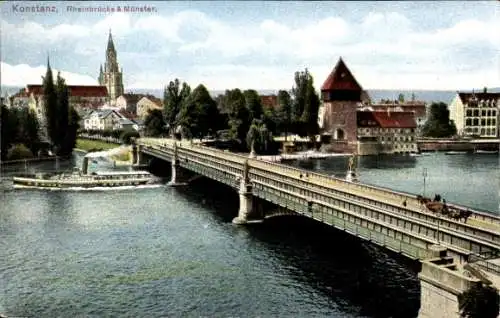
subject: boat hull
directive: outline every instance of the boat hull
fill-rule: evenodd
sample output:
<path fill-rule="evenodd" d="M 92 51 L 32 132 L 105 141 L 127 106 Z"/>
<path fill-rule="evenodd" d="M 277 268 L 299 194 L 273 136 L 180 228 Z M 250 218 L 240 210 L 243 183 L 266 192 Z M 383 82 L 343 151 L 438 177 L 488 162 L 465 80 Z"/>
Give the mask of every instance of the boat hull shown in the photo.
<path fill-rule="evenodd" d="M 80 188 L 88 188 L 111 187 L 138 186 L 143 185 L 152 184 L 153 180 L 149 178 L 116 180 L 56 180 L 33 178 L 14 177 L 13 180 L 14 187 L 23 188 L 38 188 L 57 189 Z"/>

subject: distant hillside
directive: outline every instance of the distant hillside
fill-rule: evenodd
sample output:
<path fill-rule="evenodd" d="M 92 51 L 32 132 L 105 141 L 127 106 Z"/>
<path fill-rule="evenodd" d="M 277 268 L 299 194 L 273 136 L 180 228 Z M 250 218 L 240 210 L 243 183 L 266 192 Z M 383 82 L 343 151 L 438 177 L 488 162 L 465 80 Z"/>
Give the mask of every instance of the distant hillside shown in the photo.
<path fill-rule="evenodd" d="M 404 94 L 406 100 L 410 100 L 413 92 L 415 95 L 415 99 L 427 102 L 439 102 L 450 103 L 457 91 L 422 90 L 390 90 L 374 89 L 368 91 L 373 101 L 378 101 L 381 99 L 391 99 L 396 100 L 400 93 Z M 163 98 L 163 89 L 126 89 L 126 92 L 132 92 L 140 94 L 151 94 L 159 98 Z M 1 89 L 1 96 L 16 94 L 22 87 L 2 86 Z M 260 94 L 266 95 L 273 94 L 277 94 L 278 90 L 258 90 Z M 224 94 L 224 91 L 218 90 L 210 91 L 211 95 L 215 97 L 220 94 Z M 500 87 L 488 88 L 488 92 L 495 92 L 500 93 Z M 482 89 L 475 89 L 476 92 L 481 92 L 484 90 Z"/>

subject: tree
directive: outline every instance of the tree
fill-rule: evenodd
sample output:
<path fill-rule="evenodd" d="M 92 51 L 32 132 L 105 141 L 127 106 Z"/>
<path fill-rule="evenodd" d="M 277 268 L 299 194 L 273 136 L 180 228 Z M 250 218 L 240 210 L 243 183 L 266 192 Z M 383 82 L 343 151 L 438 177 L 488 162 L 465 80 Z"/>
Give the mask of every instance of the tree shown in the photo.
<path fill-rule="evenodd" d="M 255 119 L 261 119 L 264 113 L 262 104 L 260 96 L 257 91 L 253 90 L 247 90 L 243 92 L 243 93 L 245 97 L 245 104 L 249 114 L 249 122 L 251 122 Z"/>
<path fill-rule="evenodd" d="M 278 115 L 280 126 L 280 128 L 284 130 L 285 134 L 285 142 L 287 139 L 287 135 L 291 128 L 292 120 L 292 103 L 290 95 L 287 91 L 281 90 L 278 93 Z"/>
<path fill-rule="evenodd" d="M 179 115 L 178 122 L 189 135 L 195 137 L 202 138 L 210 134 L 214 135 L 218 128 L 217 126 L 220 121 L 219 117 L 220 117 L 216 102 L 212 99 L 208 91 L 205 86 L 200 84 L 193 91 L 183 104 Z"/>
<path fill-rule="evenodd" d="M 55 129 L 57 133 L 52 142 L 55 147 L 57 155 L 69 155 L 72 151 L 76 143 L 76 136 L 71 141 L 69 129 L 70 116 L 69 95 L 69 91 L 64 79 L 58 72 L 56 81 L 56 108 Z"/>
<path fill-rule="evenodd" d="M 149 112 L 144 121 L 145 131 L 145 135 L 148 136 L 154 137 L 158 137 L 165 133 L 165 124 L 163 116 L 162 110 L 154 109 L 150 111 Z"/>
<path fill-rule="evenodd" d="M 262 120 L 254 119 L 247 133 L 246 142 L 251 152 L 259 153 L 263 153 L 267 152 L 269 147 L 272 142 L 272 135 L 265 125 Z"/>
<path fill-rule="evenodd" d="M 47 137 L 49 138 L 50 143 L 54 146 L 56 145 L 59 137 L 59 132 L 57 128 L 58 118 L 57 92 L 55 86 L 52 72 L 49 61 L 47 63 L 47 69 L 45 77 L 43 77 L 42 88 L 43 86 L 43 101 L 45 116 Z"/>
<path fill-rule="evenodd" d="M 19 131 L 19 136 L 20 140 L 33 154 L 37 153 L 40 147 L 39 129 L 39 125 L 38 120 L 35 114 L 32 110 L 27 108 L 22 108 L 19 113 L 20 120 Z"/>
<path fill-rule="evenodd" d="M 123 131 L 120 137 L 121 142 L 128 145 L 131 144 L 131 139 L 134 138 L 139 138 L 140 136 L 140 134 L 135 130 L 125 130 L 127 131 Z"/>
<path fill-rule="evenodd" d="M 481 283 L 475 285 L 471 288 L 458 296 L 461 317 L 468 318 L 496 318 L 498 315 L 500 307 L 500 298 L 498 294 L 498 290 L 495 288 Z"/>
<path fill-rule="evenodd" d="M 405 101 L 405 95 L 401 93 L 398 95 L 398 102 L 400 103 L 404 103 Z"/>
<path fill-rule="evenodd" d="M 15 130 L 15 126 L 11 125 L 12 121 L 12 114 L 10 110 L 5 105 L 1 105 L 0 116 L 0 129 L 1 127 L 0 136 L 1 140 L 0 141 L 1 160 L 6 160 L 8 152 L 13 143 L 13 138 L 14 134 L 13 133 Z"/>
<path fill-rule="evenodd" d="M 306 93 L 305 98 L 305 105 L 301 120 L 303 124 L 304 129 L 303 134 L 308 136 L 311 141 L 315 140 L 315 135 L 319 132 L 318 117 L 320 102 L 319 96 L 315 90 L 312 76 L 309 76 L 307 83 Z"/>
<path fill-rule="evenodd" d="M 320 103 L 319 96 L 315 90 L 313 82 L 313 78 L 306 68 L 304 72 L 295 72 L 295 85 L 292 89 L 293 100 L 292 107 L 292 120 L 294 123 L 294 132 L 302 136 L 308 136 L 312 139 L 319 130 L 318 123 L 318 115 Z"/>
<path fill-rule="evenodd" d="M 67 123 L 66 125 L 67 129 L 62 140 L 60 147 L 60 155 L 65 156 L 69 155 L 75 147 L 78 134 L 80 117 L 77 111 L 71 106 L 68 112 Z"/>
<path fill-rule="evenodd" d="M 247 133 L 251 123 L 249 119 L 250 117 L 249 112 L 246 106 L 246 100 L 244 94 L 238 89 L 231 90 L 226 90 L 225 94 L 222 99 L 221 109 L 224 109 L 228 116 L 229 121 L 228 121 L 230 132 L 230 137 L 233 139 L 238 141 L 243 144 L 245 143 Z"/>
<path fill-rule="evenodd" d="M 176 78 L 174 81 L 170 81 L 169 85 L 164 89 L 164 114 L 166 125 L 168 126 L 170 134 L 173 134 L 177 125 L 176 120 L 179 113 L 181 109 L 182 105 L 191 93 L 191 88 L 187 83 L 183 82 L 181 87 L 180 81 Z"/>
<path fill-rule="evenodd" d="M 448 137 L 452 136 L 456 134 L 456 127 L 453 121 L 449 119 L 449 111 L 445 103 L 439 102 L 441 103 L 432 103 L 430 107 L 430 111 L 428 119 L 422 128 L 422 132 L 423 136 L 441 138 Z"/>

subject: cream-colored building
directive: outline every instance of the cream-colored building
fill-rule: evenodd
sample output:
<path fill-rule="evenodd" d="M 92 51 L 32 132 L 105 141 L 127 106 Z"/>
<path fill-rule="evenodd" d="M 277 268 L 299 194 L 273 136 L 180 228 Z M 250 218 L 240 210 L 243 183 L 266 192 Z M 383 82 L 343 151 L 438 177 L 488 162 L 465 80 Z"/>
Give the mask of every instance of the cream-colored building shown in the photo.
<path fill-rule="evenodd" d="M 141 94 L 127 93 L 120 96 L 116 99 L 116 101 L 115 106 L 120 109 L 124 109 L 128 112 L 135 114 L 136 114 L 137 110 L 137 104 L 139 100 L 146 96 L 147 95 Z"/>
<path fill-rule="evenodd" d="M 88 114 L 84 121 L 84 130 L 113 130 L 122 129 L 122 124 L 124 117 L 117 112 L 113 110 L 96 110 Z"/>
<path fill-rule="evenodd" d="M 147 116 L 149 112 L 150 111 L 154 109 L 162 110 L 163 108 L 162 101 L 159 99 L 153 96 L 148 96 L 140 99 L 137 103 L 137 115 L 139 118 L 144 120 Z"/>
<path fill-rule="evenodd" d="M 462 93 L 458 92 L 449 106 L 450 115 L 450 119 L 454 121 L 457 129 L 457 134 L 461 136 L 465 136 L 485 138 L 495 138 L 500 136 L 499 130 L 500 130 L 499 120 L 500 106 L 500 93 Z"/>
<path fill-rule="evenodd" d="M 395 112 L 373 111 L 357 111 L 357 123 L 358 155 L 395 154 L 406 154 L 418 152 L 417 141 L 417 126 L 414 112 Z"/>

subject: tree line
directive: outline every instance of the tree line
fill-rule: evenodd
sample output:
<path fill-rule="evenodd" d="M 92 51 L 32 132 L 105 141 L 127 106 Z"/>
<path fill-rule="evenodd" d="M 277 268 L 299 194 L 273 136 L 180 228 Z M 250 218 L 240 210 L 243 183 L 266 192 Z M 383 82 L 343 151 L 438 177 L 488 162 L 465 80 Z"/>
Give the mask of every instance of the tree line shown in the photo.
<path fill-rule="evenodd" d="M 320 99 L 315 89 L 312 75 L 306 70 L 295 73 L 295 84 L 290 91 L 280 90 L 276 96 L 277 102 L 277 107 L 265 107 L 258 92 L 251 89 L 243 91 L 237 88 L 225 91 L 222 95 L 212 98 L 204 85 L 199 85 L 192 91 L 190 85 L 177 79 L 173 80 L 164 89 L 164 106 L 162 110 L 152 110 L 145 119 L 145 135 L 150 136 L 167 136 L 187 139 L 212 137 L 230 140 L 237 144 L 240 148 L 249 151 L 253 150 L 259 153 L 268 153 L 273 151 L 273 136 L 281 134 L 297 134 L 303 137 L 308 136 L 312 141 L 319 130 L 317 119 L 320 105 Z"/>
<path fill-rule="evenodd" d="M 50 65 L 48 62 L 46 73 L 42 81 L 43 97 L 43 123 L 39 122 L 38 118 L 33 109 L 29 108 L 23 109 L 9 109 L 2 104 L 1 111 L 1 131 L 2 135 L 1 146 L 1 159 L 4 160 L 31 157 L 40 155 L 40 151 L 49 151 L 58 156 L 67 156 L 71 154 L 76 144 L 77 134 L 79 127 L 79 116 L 75 109 L 69 104 L 69 90 L 63 77 L 58 73 L 55 82 Z"/>

